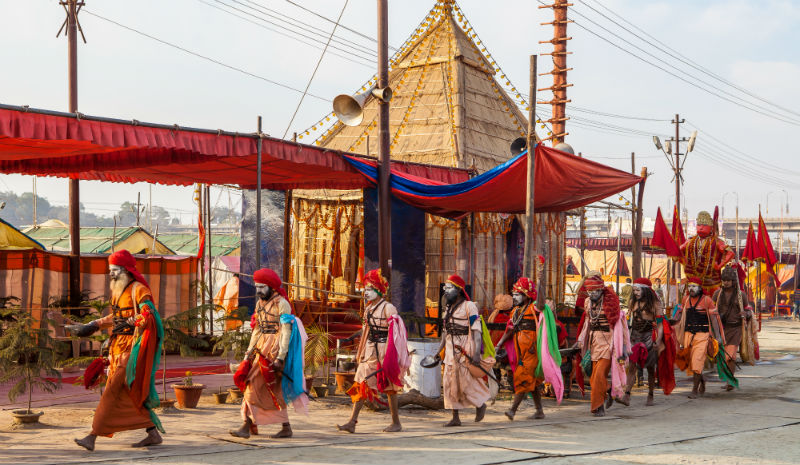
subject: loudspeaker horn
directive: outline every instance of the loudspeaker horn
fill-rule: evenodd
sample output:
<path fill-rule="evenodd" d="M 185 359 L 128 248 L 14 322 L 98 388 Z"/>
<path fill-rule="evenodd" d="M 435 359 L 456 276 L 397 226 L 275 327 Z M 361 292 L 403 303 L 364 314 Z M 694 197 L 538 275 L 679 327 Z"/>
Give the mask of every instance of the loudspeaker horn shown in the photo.
<path fill-rule="evenodd" d="M 384 102 L 389 102 L 393 94 L 391 87 L 381 88 L 376 86 L 363 93 L 354 96 L 343 94 L 336 96 L 333 101 L 333 111 L 342 123 L 349 126 L 358 126 L 363 120 L 363 107 L 367 99 L 370 95 Z"/>
<path fill-rule="evenodd" d="M 527 147 L 527 139 L 524 137 L 519 137 L 512 142 L 510 146 L 510 151 L 512 156 L 517 155 L 525 151 Z"/>

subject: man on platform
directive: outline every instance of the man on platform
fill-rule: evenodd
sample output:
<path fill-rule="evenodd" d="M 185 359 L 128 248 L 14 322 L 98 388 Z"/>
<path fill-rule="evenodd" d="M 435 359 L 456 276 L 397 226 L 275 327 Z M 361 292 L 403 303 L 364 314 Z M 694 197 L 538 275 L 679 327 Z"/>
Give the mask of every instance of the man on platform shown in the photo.
<path fill-rule="evenodd" d="M 697 235 L 691 238 L 680 246 L 682 257 L 681 261 L 684 265 L 687 278 L 695 277 L 699 279 L 705 293 L 710 296 L 720 286 L 720 270 L 735 257 L 735 254 L 725 242 L 717 237 L 711 215 L 705 211 L 698 212 L 697 221 Z"/>
<path fill-rule="evenodd" d="M 677 341 L 679 345 L 679 369 L 685 367 L 687 374 L 693 374 L 693 388 L 688 398 L 694 399 L 705 394 L 705 380 L 703 376 L 703 370 L 714 326 L 713 322 L 719 320 L 713 300 L 703 292 L 703 280 L 697 276 L 688 278 L 688 291 L 682 302 L 680 320 L 676 329 Z"/>
<path fill-rule="evenodd" d="M 476 408 L 475 422 L 479 422 L 485 417 L 486 403 L 490 398 L 489 388 L 482 377 L 473 376 L 468 365 L 479 366 L 481 361 L 482 328 L 477 306 L 474 302 L 470 301 L 465 289 L 465 281 L 459 275 L 450 275 L 444 286 L 444 300 L 443 331 L 438 353 L 445 350 L 443 378 L 444 407 L 452 410 L 452 419 L 445 427 L 461 426 L 459 410 L 471 406 Z"/>
<path fill-rule="evenodd" d="M 624 364 L 630 353 L 630 343 L 627 325 L 620 309 L 619 299 L 611 287 L 605 287 L 602 278 L 598 276 L 591 276 L 583 282 L 589 297 L 585 304 L 586 314 L 584 323 L 575 346 L 581 348 L 581 355 L 585 357 L 588 351 L 591 361 L 591 412 L 598 417 L 605 415 L 605 408 L 613 404 L 613 396 L 622 396 L 627 382 Z M 611 392 L 606 406 L 606 397 L 609 391 L 607 378 L 610 371 L 612 381 Z"/>
<path fill-rule="evenodd" d="M 501 348 L 507 339 L 512 339 L 517 362 L 514 371 L 514 396 L 511 408 L 504 414 L 512 421 L 520 404 L 529 392 L 533 395 L 536 411 L 532 419 L 541 419 L 545 417 L 541 403 L 542 387 L 545 380 L 544 368 L 538 358 L 543 351 L 549 352 L 541 355 L 551 357 L 552 363 L 547 364 L 557 377 L 561 377 L 560 356 L 556 356 L 557 361 L 552 359 L 551 350 L 558 352 L 557 341 L 554 348 L 549 344 L 558 340 L 558 331 L 552 311 L 549 306 L 545 306 L 544 312 L 540 312 L 535 305 L 537 294 L 535 283 L 528 278 L 522 277 L 513 285 L 512 294 L 514 308 L 505 333 L 496 345 Z M 559 400 L 563 391 L 563 379 L 553 388 Z M 545 334 L 541 335 L 537 329 L 546 324 Z"/>
<path fill-rule="evenodd" d="M 304 349 L 307 337 L 301 322 L 294 316 L 281 280 L 273 270 L 262 268 L 253 274 L 257 301 L 251 323 L 252 331 L 251 340 L 244 360 L 234 376 L 234 381 L 244 394 L 241 410 L 242 424 L 239 429 L 230 431 L 231 436 L 248 439 L 251 434 L 258 434 L 257 425 L 281 423 L 282 428 L 270 438 L 288 438 L 293 435 L 286 406 L 291 403 L 297 412 L 306 414 L 308 401 L 303 373 Z"/>
<path fill-rule="evenodd" d="M 722 323 L 725 340 L 725 359 L 730 371 L 735 373 L 736 365 L 736 358 L 742 341 L 744 320 L 751 320 L 752 312 L 745 305 L 739 282 L 739 277 L 737 271 L 734 267 L 728 266 L 721 272 L 721 289 L 717 290 L 713 298 Z M 728 391 L 735 389 L 730 383 L 722 387 Z"/>
<path fill-rule="evenodd" d="M 357 367 L 354 383 L 347 393 L 351 396 L 353 407 L 349 422 L 337 426 L 339 430 L 354 433 L 360 411 L 365 401 L 371 401 L 383 404 L 380 394 L 386 394 L 392 422 L 388 427 L 384 428 L 383 432 L 398 432 L 403 430 L 400 422 L 397 393 L 402 389 L 410 364 L 405 326 L 394 305 L 383 298 L 389 287 L 387 280 L 381 275 L 380 270 L 371 270 L 364 277 L 364 298 L 366 302 L 361 337 L 356 355 Z"/>
<path fill-rule="evenodd" d="M 633 290 L 629 306 L 631 355 L 627 365 L 627 383 L 624 397 L 615 400 L 627 406 L 630 404 L 631 391 L 634 381 L 637 368 L 646 368 L 648 375 L 648 394 L 646 405 L 652 407 L 654 399 L 655 375 L 659 355 L 664 348 L 663 334 L 664 330 L 663 311 L 663 306 L 651 286 L 651 281 L 647 278 L 637 278 L 633 285 Z"/>
<path fill-rule="evenodd" d="M 97 436 L 112 437 L 114 433 L 137 429 L 146 429 L 147 436 L 131 447 L 143 447 L 161 444 L 162 440 L 159 431 L 164 432 L 160 422 L 153 409 L 159 406 L 160 402 L 154 385 L 155 373 L 159 365 L 164 333 L 159 314 L 152 301 L 151 292 L 145 279 L 136 268 L 136 259 L 126 250 L 121 250 L 109 256 L 109 270 L 112 313 L 85 325 L 78 324 L 64 326 L 67 330 L 79 337 L 86 337 L 101 329 L 112 328 L 112 333 L 109 341 L 108 364 L 108 380 L 94 415 L 91 433 L 82 439 L 75 439 L 76 443 L 90 451 L 94 450 Z"/>

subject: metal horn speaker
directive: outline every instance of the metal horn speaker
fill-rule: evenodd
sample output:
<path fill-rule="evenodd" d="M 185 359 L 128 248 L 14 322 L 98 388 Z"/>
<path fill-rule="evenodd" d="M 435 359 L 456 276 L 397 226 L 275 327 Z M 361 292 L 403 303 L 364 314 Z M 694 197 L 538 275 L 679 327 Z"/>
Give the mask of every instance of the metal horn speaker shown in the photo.
<path fill-rule="evenodd" d="M 514 140 L 510 145 L 510 149 L 511 155 L 517 155 L 521 153 L 527 149 L 527 139 L 524 137 L 519 137 Z"/>
<path fill-rule="evenodd" d="M 388 87 L 382 88 L 373 87 L 366 92 L 352 96 L 351 95 L 343 94 L 336 96 L 333 101 L 333 111 L 342 123 L 349 126 L 358 126 L 363 120 L 363 108 L 366 101 L 370 95 L 384 102 L 389 102 L 393 94 L 392 89 Z"/>

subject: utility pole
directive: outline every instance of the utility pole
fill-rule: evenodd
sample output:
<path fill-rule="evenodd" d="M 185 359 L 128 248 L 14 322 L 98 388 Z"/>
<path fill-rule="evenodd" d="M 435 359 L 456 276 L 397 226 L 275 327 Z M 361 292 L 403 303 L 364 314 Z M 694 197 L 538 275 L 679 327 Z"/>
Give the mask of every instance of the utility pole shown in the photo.
<path fill-rule="evenodd" d="M 534 136 L 535 120 L 536 116 L 535 107 L 535 101 L 537 82 L 537 55 L 531 55 L 529 68 L 530 72 L 529 80 L 531 100 L 529 115 L 527 142 L 528 151 L 526 189 L 527 187 L 526 206 L 525 233 L 523 267 L 523 275 L 541 281 L 541 277 L 534 276 L 536 271 L 535 262 L 534 240 L 535 234 L 534 228 L 535 223 L 534 216 L 535 210 L 534 206 L 535 192 L 535 157 L 533 148 L 535 143 Z"/>
<path fill-rule="evenodd" d="M 553 147 L 564 141 L 564 137 L 569 134 L 566 131 L 566 122 L 569 118 L 565 114 L 566 103 L 571 102 L 567 97 L 567 88 L 573 85 L 567 83 L 567 72 L 573 69 L 567 67 L 567 55 L 572 53 L 567 51 L 567 41 L 572 39 L 567 34 L 567 24 L 574 21 L 568 19 L 568 7 L 572 5 L 568 0 L 554 0 L 553 5 L 543 5 L 538 8 L 552 8 L 554 13 L 554 20 L 540 25 L 553 25 L 553 38 L 548 41 L 539 41 L 540 44 L 553 43 L 553 52 L 542 55 L 552 55 L 553 69 L 549 72 L 540 75 L 553 75 L 553 83 L 551 87 L 541 89 L 541 91 L 552 91 L 553 97 L 551 101 L 543 103 L 551 104 L 552 110 L 552 116 L 548 121 L 552 126 L 552 135 L 546 139 L 551 139 Z M 531 95 L 531 106 L 536 103 L 535 95 Z"/>
<path fill-rule="evenodd" d="M 378 98 L 379 116 L 379 172 L 378 195 L 379 225 L 378 223 L 380 269 L 384 277 L 391 280 L 391 226 L 390 169 L 390 125 L 389 102 Z M 378 48 L 377 52 L 378 76 L 378 88 L 383 89 L 389 87 L 388 60 L 388 0 L 377 0 L 377 15 L 378 19 L 377 32 Z"/>
<path fill-rule="evenodd" d="M 683 164 L 681 163 L 680 156 L 680 142 L 685 142 L 689 140 L 686 138 L 680 139 L 680 124 L 684 123 L 686 120 L 680 119 L 679 114 L 675 114 L 675 119 L 671 121 L 675 126 L 675 138 L 669 140 L 674 143 L 674 156 L 675 158 L 673 167 L 675 178 L 675 191 L 676 205 L 679 217 L 681 213 L 680 194 L 681 189 Z"/>
<path fill-rule="evenodd" d="M 642 247 L 641 240 L 641 232 L 638 228 L 639 222 L 639 211 L 638 207 L 636 185 L 632 185 L 631 188 L 631 208 L 632 254 L 632 267 L 631 274 L 633 279 L 636 279 L 642 276 L 641 267 L 641 251 Z M 635 153 L 631 152 L 631 174 L 635 174 Z"/>

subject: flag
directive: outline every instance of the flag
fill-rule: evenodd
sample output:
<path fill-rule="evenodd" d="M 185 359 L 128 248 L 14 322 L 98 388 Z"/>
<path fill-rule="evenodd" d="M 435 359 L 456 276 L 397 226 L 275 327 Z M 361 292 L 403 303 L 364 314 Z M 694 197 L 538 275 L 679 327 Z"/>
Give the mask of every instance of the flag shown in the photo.
<path fill-rule="evenodd" d="M 778 288 L 782 285 L 776 274 L 775 264 L 777 264 L 777 260 L 766 226 L 760 213 L 759 214 L 759 223 L 757 236 L 757 240 L 761 253 L 759 258 L 763 259 L 768 273 L 773 276 L 773 277 Z"/>
<path fill-rule="evenodd" d="M 659 206 L 657 213 L 654 229 L 653 237 L 651 241 L 651 246 L 666 250 L 665 251 L 669 257 L 680 258 L 681 254 L 680 249 L 673 236 L 667 228 Z"/>
<path fill-rule="evenodd" d="M 748 231 L 746 239 L 746 244 L 744 249 L 741 254 L 741 259 L 746 262 L 754 261 L 758 259 L 761 255 L 760 248 L 755 235 L 753 226 L 752 222 L 750 222 Z"/>
<path fill-rule="evenodd" d="M 719 234 L 719 207 L 715 205 L 715 208 L 713 216 L 713 230 L 714 236 L 720 235 Z"/>
<path fill-rule="evenodd" d="M 197 258 L 199 259 L 203 258 L 204 254 L 205 238 L 205 231 L 203 219 L 202 199 L 202 186 L 198 184 L 194 192 L 194 200 L 198 205 L 198 249 Z"/>
<path fill-rule="evenodd" d="M 674 240 L 677 244 L 679 246 L 683 245 L 686 241 L 677 206 L 675 204 L 673 212 L 673 216 L 671 230 L 671 234 Z"/>

